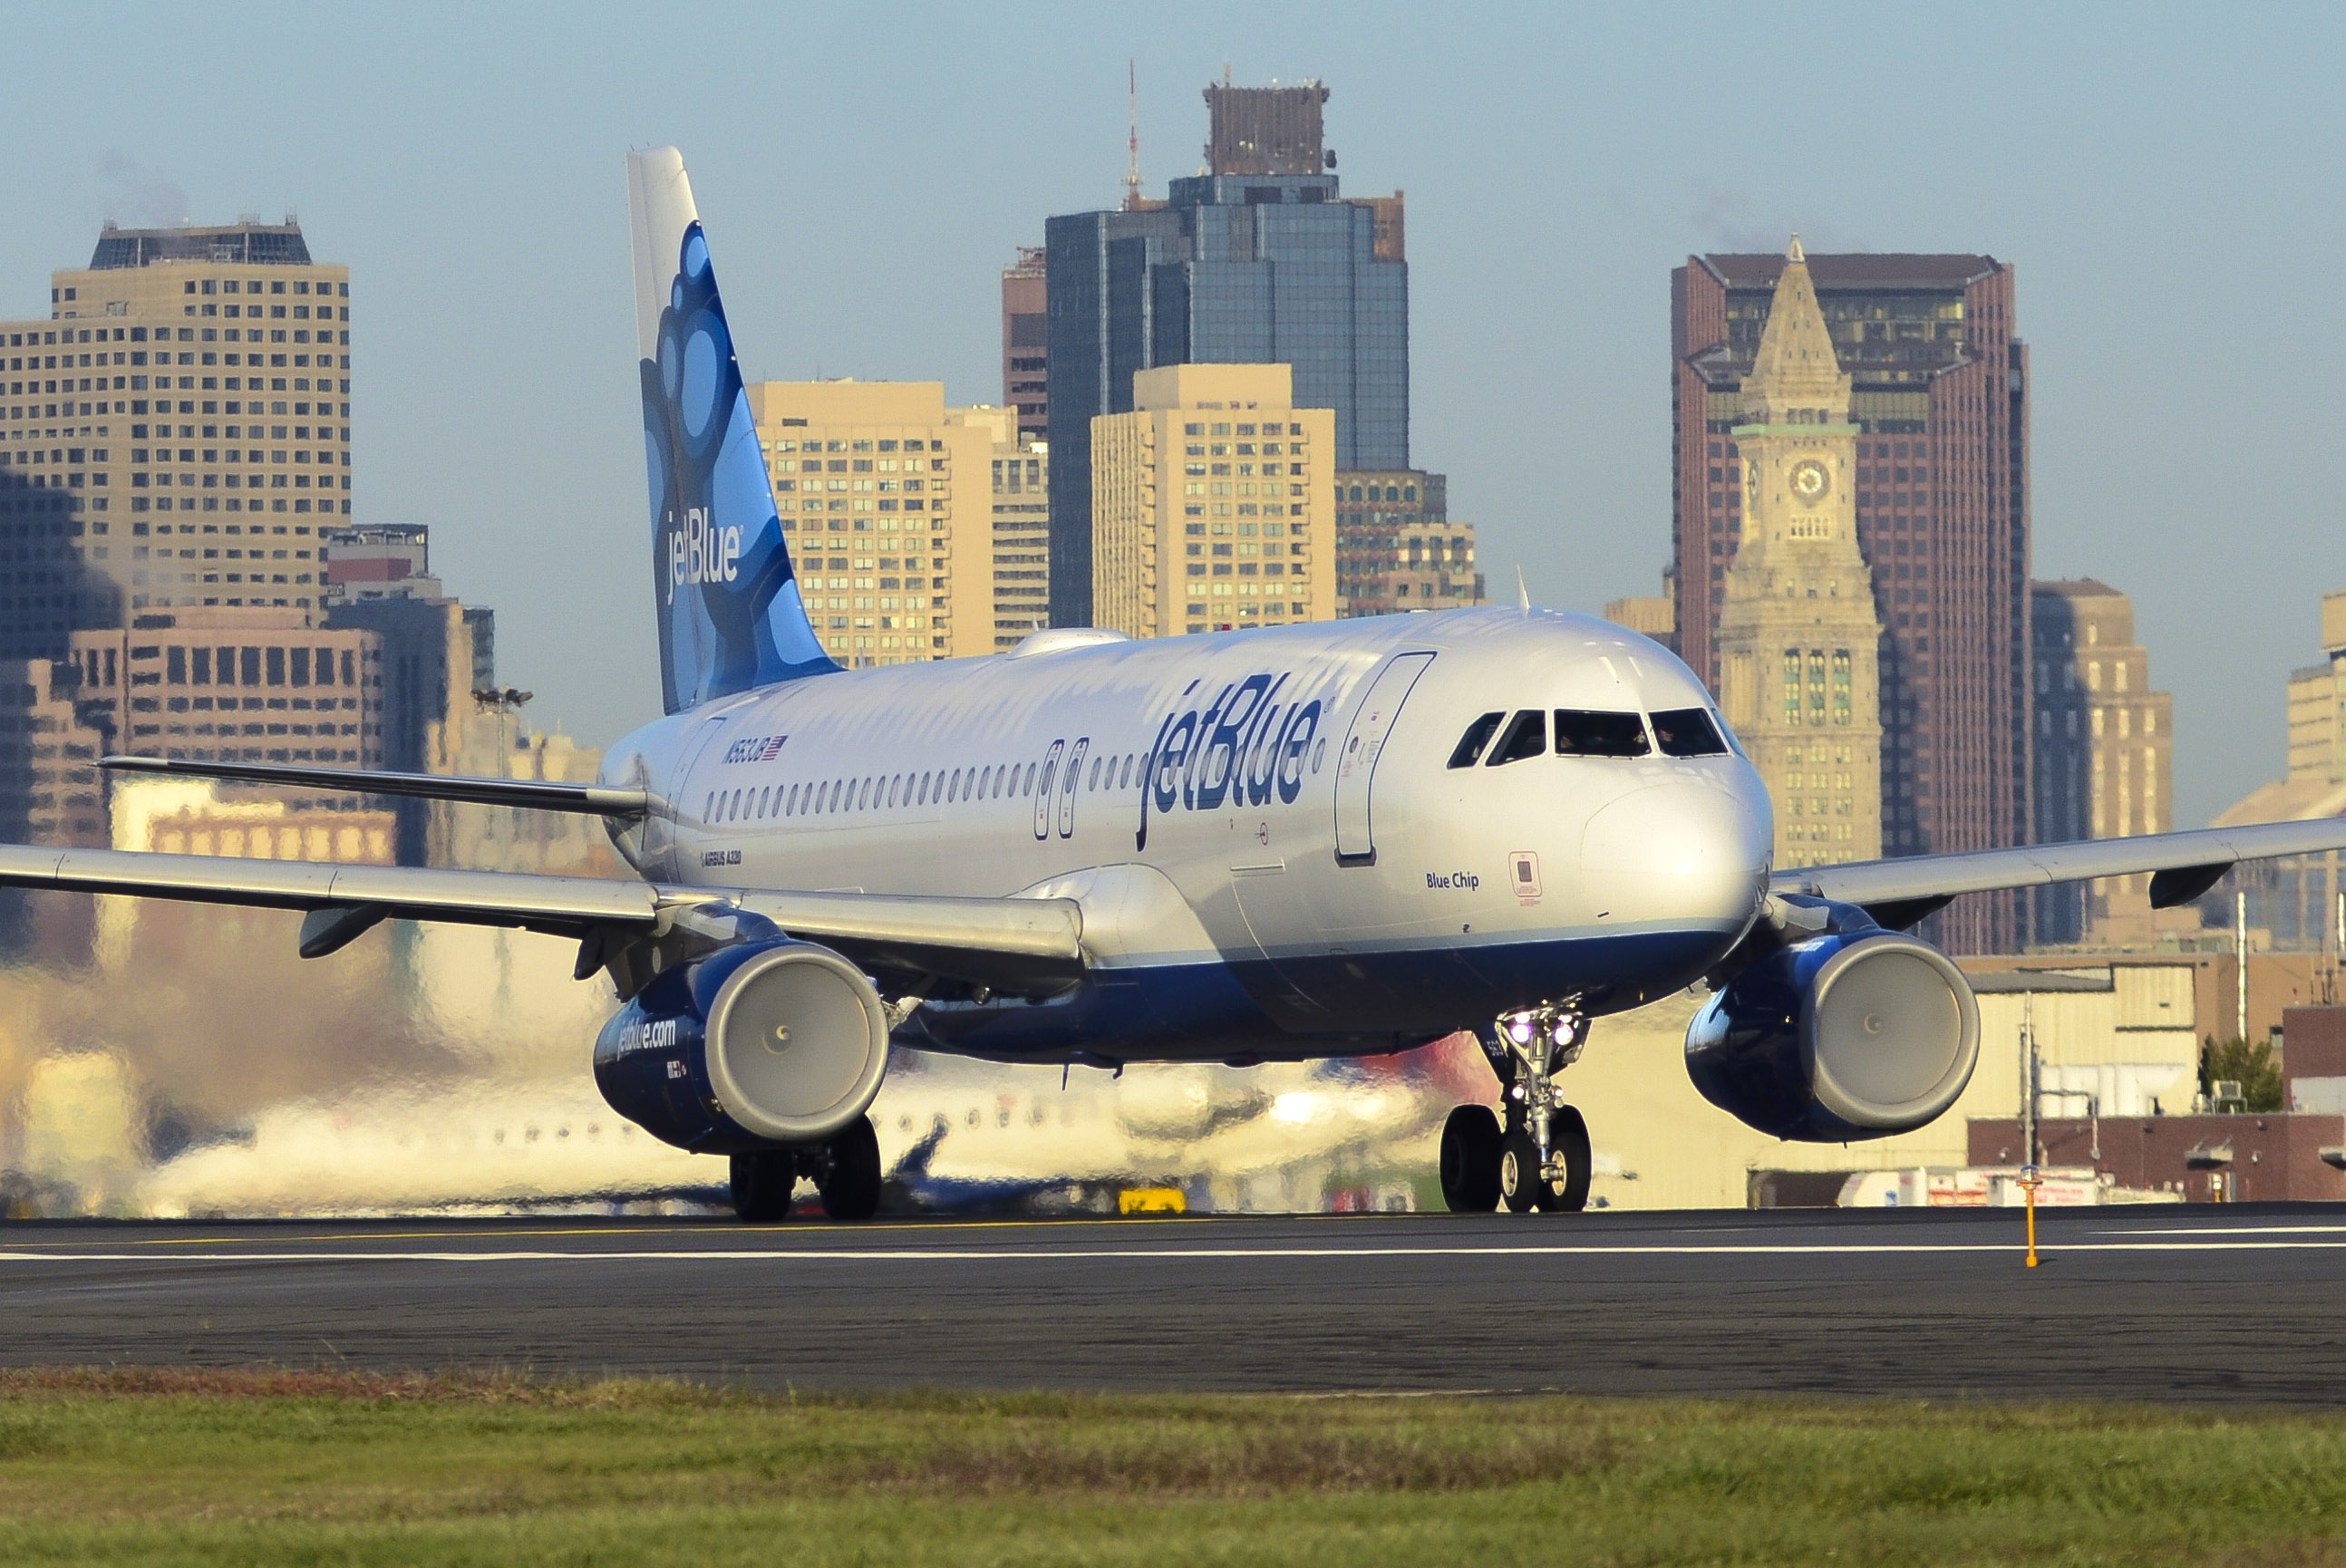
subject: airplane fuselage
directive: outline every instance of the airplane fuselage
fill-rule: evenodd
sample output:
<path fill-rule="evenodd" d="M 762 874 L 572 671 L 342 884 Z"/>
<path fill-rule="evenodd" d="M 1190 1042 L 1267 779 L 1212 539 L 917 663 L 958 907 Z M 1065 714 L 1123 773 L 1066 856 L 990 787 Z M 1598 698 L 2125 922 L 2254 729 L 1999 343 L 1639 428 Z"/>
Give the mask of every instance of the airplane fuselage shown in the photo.
<path fill-rule="evenodd" d="M 898 1034 L 904 1044 L 1009 1060 L 1259 1059 L 1380 1052 L 1413 1044 L 1520 1007 L 1573 999 L 1587 1013 L 1620 1011 L 1689 983 L 1729 950 L 1751 921 L 1765 885 L 1772 831 L 1766 790 L 1740 754 L 1665 756 L 1650 715 L 1711 707 L 1693 675 L 1657 644 L 1599 620 L 1549 612 L 1479 609 L 1144 642 L 1049 633 L 1009 657 L 814 676 L 725 697 L 646 726 L 607 752 L 604 781 L 647 788 L 657 805 L 619 843 L 642 873 L 668 882 L 923 894 L 1070 898 L 1080 903 L 1091 979 L 1052 999 L 966 997 L 929 1002 Z M 1502 735 L 1453 765 L 1478 717 L 1637 714 L 1641 756 L 1555 754 L 1496 762 Z"/>

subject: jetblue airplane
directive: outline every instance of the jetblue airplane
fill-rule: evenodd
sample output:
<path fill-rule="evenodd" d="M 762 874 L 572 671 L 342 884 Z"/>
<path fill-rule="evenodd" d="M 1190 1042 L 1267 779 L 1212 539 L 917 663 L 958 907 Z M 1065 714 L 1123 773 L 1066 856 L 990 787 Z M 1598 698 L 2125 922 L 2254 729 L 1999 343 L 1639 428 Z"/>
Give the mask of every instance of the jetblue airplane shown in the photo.
<path fill-rule="evenodd" d="M 1709 1101 L 1761 1131 L 1837 1143 L 1921 1127 L 1955 1101 L 1978 1056 L 1978 1011 L 1958 968 L 1905 930 L 1960 893 L 2146 871 L 2161 906 L 2195 898 L 2239 860 L 2346 848 L 2346 821 L 2290 823 L 1775 871 L 1770 799 L 1701 682 L 1661 646 L 1598 619 L 1533 609 L 1471 609 L 1140 642 L 1098 628 L 1043 630 L 1001 657 L 848 672 L 824 656 L 804 611 L 682 158 L 668 148 L 629 157 L 638 339 L 666 715 L 617 742 L 592 786 L 141 758 L 107 759 L 117 769 L 598 814 L 640 881 L 0 846 L 0 883 L 301 910 L 301 953 L 322 958 L 388 918 L 514 926 L 576 940 L 578 978 L 607 974 L 623 1004 L 594 1044 L 597 1082 L 615 1110 L 680 1148 L 729 1156 L 734 1206 L 746 1220 L 780 1218 L 803 1176 L 835 1219 L 869 1217 L 882 1180 L 870 1107 L 893 1045 L 1009 1063 L 1258 1062 L 1395 1052 L 1471 1029 L 1494 1066 L 1497 1104 L 1454 1110 L 1439 1145 L 1443 1191 L 1454 1210 L 1578 1210 L 1591 1176 L 1587 1128 L 1558 1087 L 1597 1019 L 1701 982 L 1715 992 L 1688 1033 L 1688 1070 Z"/>

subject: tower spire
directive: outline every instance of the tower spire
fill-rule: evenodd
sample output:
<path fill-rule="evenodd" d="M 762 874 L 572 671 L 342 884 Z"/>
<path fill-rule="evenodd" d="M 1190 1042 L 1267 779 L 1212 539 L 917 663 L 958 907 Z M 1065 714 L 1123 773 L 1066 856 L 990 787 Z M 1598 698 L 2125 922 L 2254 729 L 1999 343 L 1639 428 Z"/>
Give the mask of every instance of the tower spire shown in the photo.
<path fill-rule="evenodd" d="M 1127 139 L 1128 163 L 1125 178 L 1126 191 L 1122 209 L 1127 211 L 1139 210 L 1142 204 L 1142 178 L 1139 158 L 1139 139 L 1137 132 L 1137 61 L 1128 58 L 1128 136 Z"/>
<path fill-rule="evenodd" d="M 1798 235 L 1792 236 L 1752 367 L 1741 388 L 1745 420 L 1763 423 L 1828 423 L 1847 419 L 1852 378 L 1841 372 Z"/>

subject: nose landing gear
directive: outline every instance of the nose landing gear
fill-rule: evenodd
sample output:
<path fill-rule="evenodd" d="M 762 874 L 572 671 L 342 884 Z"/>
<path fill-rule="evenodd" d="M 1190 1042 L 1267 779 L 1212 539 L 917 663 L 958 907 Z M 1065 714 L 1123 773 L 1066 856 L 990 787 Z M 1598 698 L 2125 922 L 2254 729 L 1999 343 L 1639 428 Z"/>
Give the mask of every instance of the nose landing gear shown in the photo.
<path fill-rule="evenodd" d="M 1441 1166 L 1444 1198 L 1453 1212 L 1487 1212 L 1503 1200 L 1512 1212 L 1582 1210 L 1586 1204 L 1593 1159 L 1586 1124 L 1578 1109 L 1560 1102 L 1553 1076 L 1577 1059 L 1587 1040 L 1590 1020 L 1572 1003 L 1545 1004 L 1501 1015 L 1481 1043 L 1504 1084 L 1504 1125 L 1484 1106 L 1462 1106 L 1453 1112 L 1443 1129 Z"/>

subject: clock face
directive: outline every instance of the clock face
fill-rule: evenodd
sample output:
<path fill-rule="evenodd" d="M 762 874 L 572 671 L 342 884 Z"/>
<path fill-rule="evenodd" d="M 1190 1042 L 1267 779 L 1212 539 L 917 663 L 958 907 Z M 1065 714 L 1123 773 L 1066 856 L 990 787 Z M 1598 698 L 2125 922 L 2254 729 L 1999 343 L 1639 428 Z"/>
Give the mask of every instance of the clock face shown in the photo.
<path fill-rule="evenodd" d="M 1831 483 L 1828 471 L 1822 463 L 1811 459 L 1805 459 L 1794 463 L 1790 474 L 1790 488 L 1795 497 L 1803 504 L 1813 506 L 1823 499 L 1829 491 Z"/>

